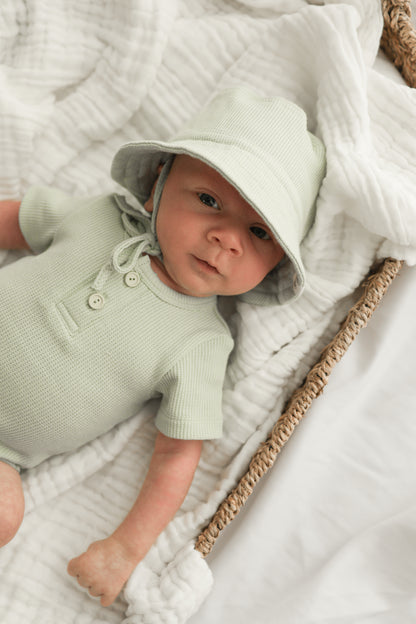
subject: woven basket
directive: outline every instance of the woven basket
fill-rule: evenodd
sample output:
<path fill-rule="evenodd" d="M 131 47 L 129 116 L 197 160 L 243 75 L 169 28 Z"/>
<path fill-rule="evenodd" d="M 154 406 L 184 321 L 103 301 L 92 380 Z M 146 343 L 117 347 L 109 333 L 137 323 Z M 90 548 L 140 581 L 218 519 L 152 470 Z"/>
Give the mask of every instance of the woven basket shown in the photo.
<path fill-rule="evenodd" d="M 306 413 L 314 399 L 321 394 L 335 365 L 345 353 L 362 328 L 366 326 L 390 285 L 401 269 L 403 261 L 387 258 L 368 276 L 363 285 L 364 291 L 362 296 L 349 312 L 340 330 L 323 352 L 319 360 L 309 372 L 302 386 L 294 392 L 288 402 L 284 412 L 278 420 L 266 441 L 262 443 L 252 458 L 248 469 L 236 486 L 220 505 L 210 522 L 197 538 L 194 547 L 204 556 L 208 555 L 221 531 L 233 520 L 247 500 L 259 480 L 273 465 L 278 455 Z M 416 87 L 416 34 L 411 21 L 410 0 L 382 0 L 384 27 L 380 47 L 399 70 L 407 84 L 412 87 Z"/>

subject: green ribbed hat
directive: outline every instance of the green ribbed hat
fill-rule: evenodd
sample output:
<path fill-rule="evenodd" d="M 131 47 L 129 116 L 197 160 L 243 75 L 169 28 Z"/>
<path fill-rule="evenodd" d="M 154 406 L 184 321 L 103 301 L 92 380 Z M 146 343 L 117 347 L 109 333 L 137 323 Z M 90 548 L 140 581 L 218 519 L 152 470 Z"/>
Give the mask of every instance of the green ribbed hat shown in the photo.
<path fill-rule="evenodd" d="M 263 305 L 286 302 L 299 296 L 305 286 L 305 272 L 300 253 L 300 244 L 313 221 L 316 199 L 325 171 L 325 150 L 321 141 L 307 130 L 307 120 L 304 111 L 292 102 L 279 97 L 262 97 L 246 87 L 226 89 L 218 95 L 177 135 L 169 141 L 144 141 L 125 145 L 116 153 L 111 170 L 113 179 L 126 188 L 143 203 L 148 198 L 157 174 L 158 165 L 168 160 L 171 154 L 185 154 L 199 159 L 215 169 L 237 189 L 242 196 L 263 218 L 286 253 L 286 258 L 256 288 L 240 297 L 247 302 Z"/>

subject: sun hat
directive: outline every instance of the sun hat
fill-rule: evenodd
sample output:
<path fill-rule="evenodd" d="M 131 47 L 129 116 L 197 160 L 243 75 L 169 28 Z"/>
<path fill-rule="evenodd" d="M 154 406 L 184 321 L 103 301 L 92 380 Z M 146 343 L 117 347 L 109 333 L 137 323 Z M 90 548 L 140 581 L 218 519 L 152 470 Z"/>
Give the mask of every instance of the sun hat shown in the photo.
<path fill-rule="evenodd" d="M 298 297 L 305 287 L 305 271 L 301 256 L 300 245 L 313 220 L 317 195 L 325 172 L 325 150 L 321 141 L 308 131 L 306 113 L 295 104 L 281 97 L 264 97 L 245 87 L 237 87 L 222 91 L 178 134 L 169 141 L 156 141 L 148 140 L 124 145 L 115 156 L 111 170 L 113 179 L 126 188 L 142 203 L 148 199 L 156 177 L 159 164 L 173 159 L 171 155 L 185 154 L 199 159 L 215 169 L 238 190 L 241 195 L 262 217 L 285 252 L 285 258 L 256 288 L 240 297 L 245 301 L 259 305 L 281 304 Z M 168 172 L 168 165 L 163 175 L 165 179 Z"/>

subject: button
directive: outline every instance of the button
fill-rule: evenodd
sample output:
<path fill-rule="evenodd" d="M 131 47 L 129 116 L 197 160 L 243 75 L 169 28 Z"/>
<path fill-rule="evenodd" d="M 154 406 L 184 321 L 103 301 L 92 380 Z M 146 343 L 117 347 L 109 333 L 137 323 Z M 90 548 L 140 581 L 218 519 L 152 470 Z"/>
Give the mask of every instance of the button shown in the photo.
<path fill-rule="evenodd" d="M 133 271 L 129 271 L 126 275 L 125 274 L 124 281 L 127 286 L 132 288 L 137 286 L 140 282 L 140 278 L 139 274 Z"/>
<path fill-rule="evenodd" d="M 99 293 L 92 293 L 88 299 L 88 305 L 91 309 L 98 310 L 102 308 L 103 308 L 104 304 L 105 304 L 104 297 Z"/>

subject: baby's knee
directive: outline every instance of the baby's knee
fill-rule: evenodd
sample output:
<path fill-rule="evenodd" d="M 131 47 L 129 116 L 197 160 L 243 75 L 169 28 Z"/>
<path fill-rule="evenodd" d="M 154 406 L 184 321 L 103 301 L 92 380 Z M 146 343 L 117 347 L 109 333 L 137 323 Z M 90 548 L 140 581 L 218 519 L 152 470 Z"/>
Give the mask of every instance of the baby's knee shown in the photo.
<path fill-rule="evenodd" d="M 12 507 L 11 509 L 10 507 L 6 509 L 1 509 L 0 528 L 0 547 L 4 546 L 13 539 L 17 532 L 22 522 L 23 518 L 23 509 L 19 508 Z"/>
<path fill-rule="evenodd" d="M 8 465 L 6 469 L 4 462 L 0 462 L 0 548 L 11 541 L 16 534 L 22 522 L 24 513 L 24 500 L 20 477 L 17 471 L 16 471 Z"/>

